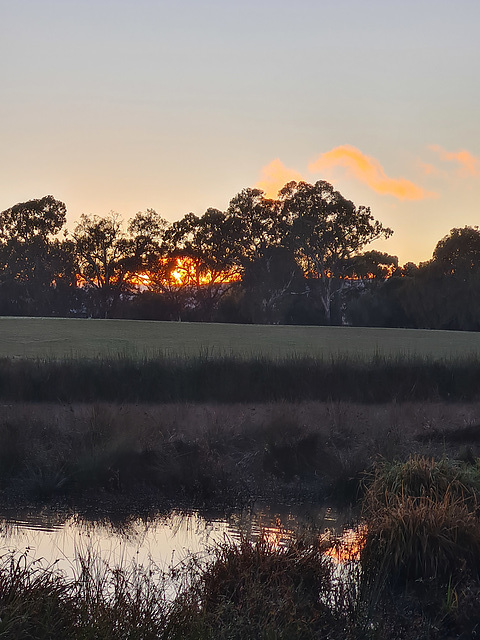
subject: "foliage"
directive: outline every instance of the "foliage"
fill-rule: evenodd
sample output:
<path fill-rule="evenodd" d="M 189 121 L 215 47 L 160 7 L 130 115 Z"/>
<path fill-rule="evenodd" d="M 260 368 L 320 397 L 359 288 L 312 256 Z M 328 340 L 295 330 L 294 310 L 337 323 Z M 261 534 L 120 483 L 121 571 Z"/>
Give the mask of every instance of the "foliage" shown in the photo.
<path fill-rule="evenodd" d="M 15 238 L 26 244 L 34 238 L 40 238 L 44 241 L 58 233 L 63 227 L 66 221 L 66 208 L 65 204 L 54 199 L 52 195 L 15 205 L 0 214 L 0 237 L 3 242 Z"/>
<path fill-rule="evenodd" d="M 470 272 L 480 270 L 480 230 L 476 227 L 466 227 L 462 228 L 455 228 L 451 230 L 449 234 L 439 241 L 436 246 L 433 255 L 432 262 L 443 275 L 455 274 L 464 276 Z"/>
<path fill-rule="evenodd" d="M 393 272 L 393 277 L 383 282 L 376 282 L 374 278 L 350 292 L 347 304 L 347 318 L 352 324 L 375 326 L 401 326 L 415 328 L 480 331 L 480 310 L 477 293 L 480 283 L 480 231 L 475 227 L 453 228 L 450 233 L 438 242 L 430 261 L 423 263 L 418 267 L 410 263 Z"/>
<path fill-rule="evenodd" d="M 59 315 L 66 315 L 70 305 L 75 301 L 72 292 L 76 283 L 75 279 L 76 267 L 72 243 L 57 237 L 66 220 L 66 206 L 49 195 L 41 199 L 20 203 L 0 213 L 0 290 L 1 294 L 0 313 L 7 315 L 40 315 L 44 314 Z"/>
<path fill-rule="evenodd" d="M 12 279 L 21 279 L 25 288 L 35 290 L 35 297 L 41 299 L 45 292 L 40 290 L 59 284 L 64 273 L 69 275 L 71 289 L 79 283 L 82 295 L 71 297 L 72 313 L 106 317 L 125 313 L 124 309 L 140 290 L 145 288 L 164 297 L 163 314 L 204 321 L 214 319 L 221 300 L 236 282 L 245 281 L 244 287 L 247 307 L 253 305 L 250 316 L 254 321 L 278 323 L 300 317 L 291 313 L 291 294 L 307 295 L 314 302 L 320 296 L 327 322 L 331 321 L 331 304 L 335 293 L 341 290 L 347 261 L 370 241 L 392 233 L 372 218 L 369 209 L 354 206 L 325 182 L 310 185 L 303 183 L 289 183 L 282 191 L 279 200 L 266 199 L 260 190 L 245 189 L 232 199 L 225 213 L 209 207 L 201 217 L 190 213 L 170 225 L 153 210 L 137 213 L 124 231 L 119 215 L 113 212 L 106 217 L 82 215 L 69 242 L 55 247 L 55 256 L 70 257 L 61 270 L 47 270 L 42 279 L 37 275 L 49 265 L 47 246 L 65 223 L 66 206 L 49 197 L 16 205 L 0 215 L 0 226 L 5 278 L 14 261 L 27 262 L 27 270 L 19 264 Z M 277 258 L 275 268 L 270 268 L 274 256 L 282 256 L 288 268 L 283 270 Z M 245 304 L 244 300 L 236 312 L 238 317 L 244 316 Z M 315 286 L 306 284 L 305 276 L 318 280 Z M 15 313 L 15 306 L 6 308 L 5 313 Z M 20 298 L 16 289 L 11 295 L 12 300 Z"/>
<path fill-rule="evenodd" d="M 243 265 L 261 256 L 267 247 L 277 246 L 280 234 L 279 224 L 280 220 L 275 202 L 266 198 L 261 190 L 248 188 L 243 190 L 230 201 L 226 214 L 236 231 L 236 243 L 238 254 Z"/>
<path fill-rule="evenodd" d="M 107 217 L 82 215 L 71 236 L 59 237 L 66 220 L 66 205 L 50 196 L 14 205 L 0 214 L 0 314 L 110 317 L 219 322 L 320 325 L 351 324 L 358 326 L 399 327 L 479 331 L 480 307 L 476 293 L 480 284 L 480 232 L 477 227 L 455 228 L 437 244 L 431 260 L 418 266 L 410 262 L 401 267 L 396 256 L 365 248 L 374 240 L 389 237 L 393 231 L 374 218 L 368 207 L 355 205 L 323 180 L 314 184 L 290 182 L 281 189 L 277 199 L 268 199 L 259 189 L 244 189 L 233 198 L 224 212 L 210 207 L 200 216 L 190 213 L 170 224 L 152 209 L 137 213 L 124 227 L 117 213 L 111 212 Z"/>
<path fill-rule="evenodd" d="M 351 258 L 362 250 L 365 245 L 380 237 L 388 238 L 393 232 L 374 219 L 369 208 L 361 206 L 357 208 L 353 203 L 345 198 L 328 183 L 324 181 L 318 181 L 314 186 L 304 182 L 287 184 L 279 193 L 283 216 L 286 222 L 285 244 L 290 248 L 307 277 L 319 278 L 318 290 L 327 321 L 330 322 L 333 297 L 344 288 L 344 281 Z"/>

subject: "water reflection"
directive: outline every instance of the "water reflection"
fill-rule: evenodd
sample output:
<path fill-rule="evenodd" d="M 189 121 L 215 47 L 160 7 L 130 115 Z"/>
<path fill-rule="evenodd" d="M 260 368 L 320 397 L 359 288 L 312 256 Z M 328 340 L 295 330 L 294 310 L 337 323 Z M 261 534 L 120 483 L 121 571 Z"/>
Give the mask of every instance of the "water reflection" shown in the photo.
<path fill-rule="evenodd" d="M 351 514 L 335 511 L 331 508 L 321 508 L 290 506 L 257 505 L 253 511 L 218 516 L 196 512 L 172 511 L 166 515 L 158 515 L 154 517 L 132 518 L 115 522 L 110 518 L 85 519 L 76 514 L 30 511 L 3 514 L 0 524 L 0 554 L 11 553 L 19 554 L 26 553 L 30 559 L 41 559 L 48 565 L 55 563 L 58 568 L 73 577 L 79 557 L 91 554 L 111 566 L 125 566 L 133 563 L 147 567 L 153 563 L 161 569 L 177 564 L 193 553 L 199 556 L 208 553 L 208 548 L 226 539 L 237 540 L 244 534 L 254 540 L 263 535 L 274 545 L 282 544 L 298 531 L 325 532 L 341 531 Z"/>
<path fill-rule="evenodd" d="M 366 526 L 361 524 L 354 527 L 345 529 L 340 536 L 334 537 L 332 532 L 328 531 L 321 535 L 320 540 L 333 543 L 324 553 L 338 564 L 342 563 L 355 562 L 360 560 L 360 555 L 365 543 Z"/>

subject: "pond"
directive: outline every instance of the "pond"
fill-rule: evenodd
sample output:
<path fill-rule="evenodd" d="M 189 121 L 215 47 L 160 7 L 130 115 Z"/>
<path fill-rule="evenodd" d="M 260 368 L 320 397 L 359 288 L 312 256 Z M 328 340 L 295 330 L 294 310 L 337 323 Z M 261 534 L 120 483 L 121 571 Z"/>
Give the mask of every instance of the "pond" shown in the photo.
<path fill-rule="evenodd" d="M 307 529 L 320 532 L 341 530 L 351 518 L 351 514 L 328 507 L 273 506 L 259 504 L 251 511 L 240 512 L 228 515 L 203 514 L 197 511 L 172 511 L 164 515 L 123 519 L 117 522 L 110 517 L 99 517 L 91 519 L 49 511 L 29 511 L 0 514 L 0 555 L 13 553 L 17 555 L 26 554 L 29 560 L 37 560 L 48 566 L 53 564 L 70 576 L 74 575 L 78 566 L 78 559 L 92 553 L 97 561 L 106 563 L 111 567 L 128 566 L 132 563 L 144 566 L 154 564 L 161 569 L 177 564 L 192 554 L 208 557 L 208 548 L 228 538 L 233 541 L 238 540 L 244 534 L 255 540 L 262 534 L 275 543 L 281 543 L 298 530 Z"/>

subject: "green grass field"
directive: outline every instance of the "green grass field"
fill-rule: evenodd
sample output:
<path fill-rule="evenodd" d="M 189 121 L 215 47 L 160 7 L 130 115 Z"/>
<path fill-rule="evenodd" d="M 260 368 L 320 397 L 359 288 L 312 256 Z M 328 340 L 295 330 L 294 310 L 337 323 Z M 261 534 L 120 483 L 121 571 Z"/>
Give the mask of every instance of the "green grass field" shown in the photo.
<path fill-rule="evenodd" d="M 351 357 L 369 359 L 377 355 L 388 357 L 417 357 L 437 360 L 455 358 L 476 357 L 480 356 L 480 333 L 374 328 L 280 326 L 159 322 L 115 320 L 30 318 L 2 317 L 0 321 L 0 357 L 17 358 L 113 357 L 120 356 L 136 357 L 177 356 L 186 357 L 202 355 L 221 356 L 281 358 L 310 356 L 316 358 Z"/>

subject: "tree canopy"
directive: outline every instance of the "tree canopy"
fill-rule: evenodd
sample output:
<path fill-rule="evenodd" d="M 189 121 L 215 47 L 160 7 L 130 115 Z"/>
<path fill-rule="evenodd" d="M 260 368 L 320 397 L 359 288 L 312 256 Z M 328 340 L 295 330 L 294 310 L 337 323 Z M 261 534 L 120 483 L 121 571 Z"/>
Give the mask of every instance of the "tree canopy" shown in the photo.
<path fill-rule="evenodd" d="M 75 285 L 75 258 L 70 241 L 58 237 L 66 222 L 66 205 L 49 195 L 42 198 L 19 203 L 0 213 L 0 313 L 33 314 L 67 313 L 70 306 L 70 295 Z"/>
<path fill-rule="evenodd" d="M 114 211 L 106 216 L 82 215 L 71 234 L 66 231 L 66 205 L 50 196 L 19 203 L 0 213 L 0 313 L 28 315 L 91 315 L 97 317 L 119 317 L 273 323 L 337 323 L 480 330 L 480 232 L 478 227 L 456 227 L 437 243 L 431 261 L 400 266 L 396 257 L 368 247 L 375 240 L 389 237 L 393 231 L 374 218 L 369 207 L 355 205 L 324 180 L 313 184 L 291 181 L 280 190 L 277 198 L 267 198 L 261 190 L 246 188 L 233 197 L 225 211 L 209 208 L 201 215 L 190 213 L 171 224 L 151 208 L 137 214 L 125 224 Z"/>

